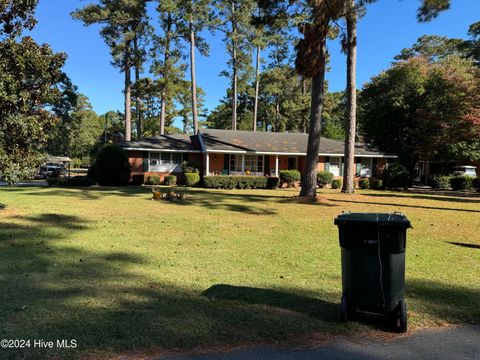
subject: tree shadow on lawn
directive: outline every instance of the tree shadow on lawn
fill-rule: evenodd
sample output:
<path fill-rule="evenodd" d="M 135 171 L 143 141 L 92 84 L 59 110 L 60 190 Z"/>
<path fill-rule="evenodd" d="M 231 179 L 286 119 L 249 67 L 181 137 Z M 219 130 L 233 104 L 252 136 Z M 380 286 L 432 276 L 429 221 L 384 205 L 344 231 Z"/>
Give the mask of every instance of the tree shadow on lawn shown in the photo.
<path fill-rule="evenodd" d="M 79 198 L 85 200 L 96 200 L 108 196 L 116 195 L 124 197 L 128 197 L 137 196 L 143 193 L 151 193 L 151 189 L 149 188 L 138 186 L 112 187 L 105 187 L 95 186 L 93 187 L 41 187 L 6 187 L 1 189 L 2 192 L 13 193 L 19 193 L 23 195 L 40 196 L 44 195 L 55 196 L 70 196 Z"/>
<path fill-rule="evenodd" d="M 480 210 L 471 209 L 451 208 L 446 208 L 429 206 L 419 205 L 414 205 L 394 203 L 381 202 L 361 201 L 350 200 L 334 199 L 328 199 L 333 202 L 348 203 L 356 204 L 377 205 L 388 206 L 401 207 L 414 208 L 432 210 L 452 211 L 463 212 L 467 212 L 480 213 Z"/>
<path fill-rule="evenodd" d="M 66 226 L 76 233 L 88 230 L 91 224 L 77 217 L 42 214 L 0 226 L 0 334 L 0 338 L 43 339 L 77 339 L 77 349 L 31 349 L 2 351 L 1 358 L 69 358 L 87 356 L 94 358 L 110 357 L 114 354 L 136 351 L 159 352 L 164 349 L 179 350 L 237 345 L 247 343 L 284 342 L 294 337 L 308 336 L 313 333 L 337 334 L 357 329 L 355 324 L 344 325 L 337 322 L 339 294 L 326 293 L 320 289 L 315 292 L 289 288 L 263 289 L 240 286 L 214 285 L 202 292 L 194 283 L 188 287 L 166 282 L 155 276 L 144 275 L 143 268 L 162 274 L 164 264 L 152 264 L 151 259 L 125 252 L 90 251 L 78 244 L 59 245 L 67 241 Z M 433 282 L 414 280 L 407 283 L 407 293 L 422 307 L 413 311 L 426 313 L 439 319 L 455 322 L 480 321 L 480 294 L 475 290 Z"/>
<path fill-rule="evenodd" d="M 472 203 L 476 204 L 476 203 L 480 204 L 480 199 L 471 199 L 465 196 L 452 196 L 454 195 L 449 196 L 438 194 L 432 194 L 432 196 L 422 195 L 419 193 L 404 192 L 402 193 L 393 193 L 387 192 L 389 193 L 377 193 L 373 194 L 369 193 L 362 193 L 362 195 L 372 197 L 385 197 L 392 198 L 415 199 L 439 201 L 461 203 Z"/>
<path fill-rule="evenodd" d="M 480 249 L 480 245 L 478 244 L 466 243 L 460 242 L 456 242 L 448 241 L 447 243 L 458 246 L 463 247 L 474 249 Z"/>

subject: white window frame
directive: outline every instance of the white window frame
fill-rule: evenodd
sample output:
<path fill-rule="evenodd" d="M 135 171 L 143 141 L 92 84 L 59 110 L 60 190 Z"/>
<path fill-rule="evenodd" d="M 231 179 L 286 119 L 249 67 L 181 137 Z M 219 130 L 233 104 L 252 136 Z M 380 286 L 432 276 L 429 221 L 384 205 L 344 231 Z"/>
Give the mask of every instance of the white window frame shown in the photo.
<path fill-rule="evenodd" d="M 175 172 L 181 172 L 181 164 L 183 161 L 183 153 L 173 152 L 149 152 L 148 161 L 148 172 L 164 172 L 168 173 Z M 180 163 L 174 163 L 173 161 L 173 154 L 180 154 Z M 159 163 L 156 165 L 152 165 L 153 160 L 155 160 L 152 154 L 159 155 Z M 164 156 L 166 158 L 164 161 Z M 165 161 L 165 163 L 161 162 Z"/>
<path fill-rule="evenodd" d="M 333 174 L 334 176 L 338 177 L 340 176 L 341 158 L 342 157 L 330 157 L 329 164 L 329 172 Z M 333 169 L 332 163 L 334 163 L 336 164 L 335 169 L 336 167 L 336 171 L 332 171 L 332 167 Z M 335 162 L 332 162 L 332 160 L 335 160 Z"/>
<path fill-rule="evenodd" d="M 365 178 L 371 177 L 372 176 L 373 160 L 372 158 L 361 158 L 360 167 L 360 177 Z"/>
<path fill-rule="evenodd" d="M 250 174 L 256 176 L 263 176 L 265 167 L 265 156 L 263 155 L 250 154 L 244 155 L 234 154 L 230 154 L 229 167 L 229 173 L 232 175 L 242 175 L 246 173 L 246 171 L 250 171 Z M 246 166 L 247 160 L 253 164 L 256 171 L 252 171 Z M 258 165 L 260 159 L 261 161 L 261 166 Z M 233 162 L 234 166 L 231 166 Z"/>

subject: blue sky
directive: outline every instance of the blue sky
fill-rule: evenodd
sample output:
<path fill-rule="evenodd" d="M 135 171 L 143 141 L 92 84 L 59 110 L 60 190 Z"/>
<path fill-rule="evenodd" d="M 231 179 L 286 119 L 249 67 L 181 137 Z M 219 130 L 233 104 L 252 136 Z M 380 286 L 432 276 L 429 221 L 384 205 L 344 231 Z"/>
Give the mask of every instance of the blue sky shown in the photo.
<path fill-rule="evenodd" d="M 90 1 L 72 0 L 40 0 L 37 12 L 38 24 L 31 34 L 37 41 L 49 43 L 55 51 L 65 51 L 68 55 L 65 70 L 81 92 L 88 96 L 95 110 L 100 114 L 110 110 L 123 109 L 123 98 L 122 94 L 123 78 L 119 71 L 110 65 L 110 55 L 98 32 L 99 27 L 85 27 L 70 17 L 70 13 Z M 453 0 L 452 8 L 430 23 L 420 25 L 416 21 L 416 10 L 420 0 L 382 0 L 369 6 L 365 17 L 360 20 L 358 32 L 358 87 L 368 81 L 370 77 L 389 67 L 393 58 L 402 48 L 411 46 L 422 34 L 435 34 L 444 36 L 465 38 L 468 26 L 480 18 L 480 0 Z M 213 36 L 207 35 L 211 48 L 211 55 L 207 58 L 197 55 L 197 70 L 198 84 L 206 91 L 206 108 L 213 109 L 224 95 L 229 81 L 218 74 L 226 68 L 227 56 L 220 35 Z M 338 41 L 328 43 L 331 56 L 331 70 L 327 75 L 330 90 L 335 91 L 343 90 L 345 86 L 345 56 L 341 53 Z"/>

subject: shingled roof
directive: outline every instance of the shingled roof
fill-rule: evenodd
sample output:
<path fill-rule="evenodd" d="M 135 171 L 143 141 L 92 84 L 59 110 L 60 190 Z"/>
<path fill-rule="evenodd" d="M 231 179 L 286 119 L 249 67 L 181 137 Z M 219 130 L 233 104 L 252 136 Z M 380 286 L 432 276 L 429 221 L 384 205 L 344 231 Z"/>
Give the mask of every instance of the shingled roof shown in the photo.
<path fill-rule="evenodd" d="M 167 135 L 163 135 L 148 137 L 138 141 L 123 142 L 119 144 L 122 148 L 129 150 L 147 150 L 171 151 L 194 152 L 201 152 L 198 142 L 192 143 L 191 137 L 185 134 L 171 134 Z"/>
<path fill-rule="evenodd" d="M 308 134 L 304 133 L 287 133 L 265 132 L 239 131 L 208 129 L 201 129 L 200 134 L 204 148 L 208 152 L 235 152 L 239 153 L 250 152 L 262 154 L 286 154 L 305 155 L 307 150 L 308 138 Z M 344 142 L 321 137 L 319 155 L 343 155 L 344 151 Z M 382 157 L 396 157 L 358 144 L 355 148 L 355 156 Z"/>
<path fill-rule="evenodd" d="M 287 133 L 265 132 L 240 131 L 209 129 L 201 129 L 198 135 L 190 136 L 183 134 L 162 135 L 150 137 L 137 141 L 123 142 L 118 144 L 127 150 L 154 151 L 204 152 L 246 153 L 291 155 L 306 155 L 309 134 L 301 133 Z M 343 156 L 344 151 L 344 142 L 321 137 L 319 155 Z M 355 156 L 378 157 L 396 157 L 358 144 L 355 149 Z"/>

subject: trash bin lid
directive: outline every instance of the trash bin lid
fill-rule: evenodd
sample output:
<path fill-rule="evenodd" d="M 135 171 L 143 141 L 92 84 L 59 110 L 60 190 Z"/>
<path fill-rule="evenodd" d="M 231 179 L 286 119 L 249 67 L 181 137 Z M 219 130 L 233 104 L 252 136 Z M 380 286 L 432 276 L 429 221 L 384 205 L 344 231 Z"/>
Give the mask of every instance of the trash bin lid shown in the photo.
<path fill-rule="evenodd" d="M 343 225 L 349 223 L 358 223 L 356 224 L 371 223 L 402 226 L 406 228 L 410 228 L 412 227 L 410 222 L 404 214 L 400 212 L 388 213 L 361 213 L 347 212 L 343 212 L 335 219 L 334 224 L 337 225 Z"/>

